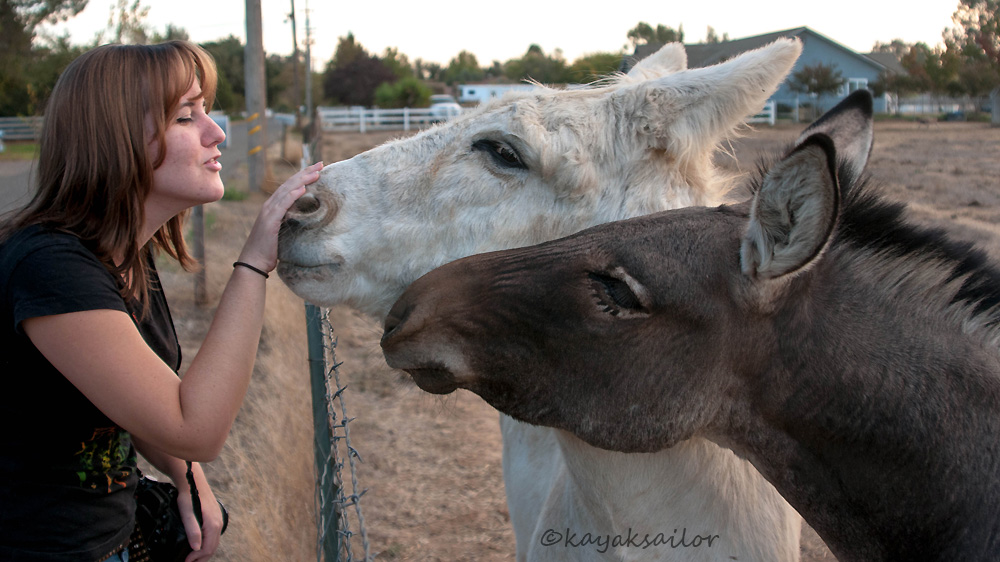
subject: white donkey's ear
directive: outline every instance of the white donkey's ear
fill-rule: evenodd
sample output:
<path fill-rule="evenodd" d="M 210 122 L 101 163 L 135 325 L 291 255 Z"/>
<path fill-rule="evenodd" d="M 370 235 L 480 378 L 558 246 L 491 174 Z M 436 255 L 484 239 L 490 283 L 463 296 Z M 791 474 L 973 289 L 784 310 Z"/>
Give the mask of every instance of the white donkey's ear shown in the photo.
<path fill-rule="evenodd" d="M 683 43 L 668 43 L 654 53 L 641 60 L 632 67 L 622 81 L 628 83 L 635 83 L 653 80 L 687 69 L 687 58 Z"/>
<path fill-rule="evenodd" d="M 764 47 L 744 53 L 723 63 L 708 67 L 684 70 L 655 80 L 623 87 L 612 96 L 616 111 L 626 113 L 624 122 L 637 123 L 640 140 L 651 148 L 665 150 L 677 157 L 703 153 L 697 149 L 717 144 L 718 140 L 743 123 L 747 117 L 760 111 L 766 101 L 778 87 L 792 68 L 803 48 L 797 39 L 780 39 Z"/>
<path fill-rule="evenodd" d="M 756 279 L 774 279 L 805 269 L 814 263 L 826 247 L 832 235 L 839 211 L 839 190 L 834 164 L 836 155 L 832 139 L 821 133 L 809 137 L 787 156 L 770 169 L 752 203 L 749 226 L 741 245 L 741 263 L 744 274 Z"/>
<path fill-rule="evenodd" d="M 830 137 L 834 142 L 840 166 L 847 166 L 847 170 L 856 178 L 864 171 L 873 146 L 873 102 L 871 93 L 866 90 L 858 90 L 843 100 L 808 127 L 797 140 L 797 144 L 801 144 L 814 134 L 822 133 Z"/>

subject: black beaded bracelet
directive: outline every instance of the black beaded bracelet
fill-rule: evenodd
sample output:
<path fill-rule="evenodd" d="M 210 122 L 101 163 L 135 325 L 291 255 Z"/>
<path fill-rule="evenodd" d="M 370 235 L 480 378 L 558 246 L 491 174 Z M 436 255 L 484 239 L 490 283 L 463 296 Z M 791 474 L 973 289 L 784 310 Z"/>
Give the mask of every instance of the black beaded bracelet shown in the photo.
<path fill-rule="evenodd" d="M 233 267 L 241 266 L 251 270 L 261 275 L 265 278 L 269 278 L 269 274 L 266 272 L 254 266 L 247 263 L 240 261 L 236 261 L 238 262 L 234 262 Z"/>

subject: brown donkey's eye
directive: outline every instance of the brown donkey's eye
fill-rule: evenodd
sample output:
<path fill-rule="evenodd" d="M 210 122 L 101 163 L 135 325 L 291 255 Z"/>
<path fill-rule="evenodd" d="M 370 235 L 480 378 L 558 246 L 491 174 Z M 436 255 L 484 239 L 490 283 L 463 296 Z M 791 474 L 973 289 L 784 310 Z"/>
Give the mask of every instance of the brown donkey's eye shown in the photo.
<path fill-rule="evenodd" d="M 620 279 L 606 275 L 597 273 L 589 273 L 588 276 L 594 281 L 600 292 L 598 295 L 607 304 L 613 304 L 620 308 L 630 310 L 641 310 L 642 306 L 641 302 L 626 282 Z"/>

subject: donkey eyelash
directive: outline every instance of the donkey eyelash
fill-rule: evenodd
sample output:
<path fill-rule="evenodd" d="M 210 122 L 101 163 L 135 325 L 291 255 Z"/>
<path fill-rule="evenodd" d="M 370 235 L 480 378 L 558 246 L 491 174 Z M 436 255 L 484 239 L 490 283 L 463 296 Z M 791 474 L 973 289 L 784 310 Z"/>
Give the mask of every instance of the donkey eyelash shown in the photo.
<path fill-rule="evenodd" d="M 518 151 L 508 143 L 486 139 L 482 139 L 472 143 L 472 151 L 483 151 L 490 156 L 496 164 L 502 167 L 517 169 L 527 169 Z"/>
<path fill-rule="evenodd" d="M 588 276 L 594 283 L 595 290 L 594 295 L 600 304 L 605 306 L 604 311 L 616 316 L 622 311 L 631 311 L 638 312 L 643 311 L 643 307 L 639 299 L 625 282 L 618 278 L 598 273 L 590 272 Z"/>

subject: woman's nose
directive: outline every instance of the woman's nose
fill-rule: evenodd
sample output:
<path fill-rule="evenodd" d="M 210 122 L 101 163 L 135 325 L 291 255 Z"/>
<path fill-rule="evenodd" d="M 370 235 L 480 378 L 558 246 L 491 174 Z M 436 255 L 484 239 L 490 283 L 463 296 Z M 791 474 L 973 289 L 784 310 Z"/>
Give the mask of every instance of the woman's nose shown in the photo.
<path fill-rule="evenodd" d="M 209 124 L 205 132 L 206 146 L 217 146 L 226 140 L 226 133 L 216 121 L 210 117 L 207 118 Z"/>

